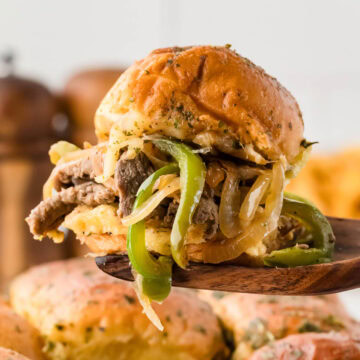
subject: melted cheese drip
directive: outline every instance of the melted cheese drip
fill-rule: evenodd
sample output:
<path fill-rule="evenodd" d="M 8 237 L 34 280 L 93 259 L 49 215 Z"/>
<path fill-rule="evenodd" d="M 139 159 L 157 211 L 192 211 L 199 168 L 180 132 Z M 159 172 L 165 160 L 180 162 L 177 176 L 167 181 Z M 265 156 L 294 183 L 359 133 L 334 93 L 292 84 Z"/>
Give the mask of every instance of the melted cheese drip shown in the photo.
<path fill-rule="evenodd" d="M 66 216 L 62 226 L 63 226 L 73 231 L 74 233 L 88 236 L 92 234 L 108 234 L 119 235 L 123 234 L 126 235 L 128 229 L 122 224 L 117 212 L 117 207 L 114 203 L 113 205 L 100 205 L 94 208 L 82 205 L 77 207 L 73 212 Z"/>

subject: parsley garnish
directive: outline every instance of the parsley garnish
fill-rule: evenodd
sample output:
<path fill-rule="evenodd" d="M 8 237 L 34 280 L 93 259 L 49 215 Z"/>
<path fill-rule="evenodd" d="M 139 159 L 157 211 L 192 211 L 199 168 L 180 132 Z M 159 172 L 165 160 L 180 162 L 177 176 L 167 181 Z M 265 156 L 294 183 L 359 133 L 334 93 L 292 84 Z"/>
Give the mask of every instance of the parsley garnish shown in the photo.
<path fill-rule="evenodd" d="M 313 323 L 308 321 L 306 321 L 298 328 L 298 332 L 301 333 L 313 332 L 317 332 L 319 333 L 324 331 L 320 328 L 320 327 Z"/>
<path fill-rule="evenodd" d="M 307 142 L 306 139 L 303 139 L 300 144 L 300 145 L 306 149 L 307 148 L 310 146 L 312 146 L 314 144 L 318 144 L 318 142 Z"/>

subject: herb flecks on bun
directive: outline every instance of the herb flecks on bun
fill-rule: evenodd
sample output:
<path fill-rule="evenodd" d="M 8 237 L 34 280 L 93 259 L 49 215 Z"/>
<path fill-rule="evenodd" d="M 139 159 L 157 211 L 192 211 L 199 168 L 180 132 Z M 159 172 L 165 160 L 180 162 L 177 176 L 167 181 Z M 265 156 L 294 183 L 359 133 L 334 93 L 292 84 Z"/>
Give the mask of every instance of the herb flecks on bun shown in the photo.
<path fill-rule="evenodd" d="M 165 330 L 161 332 L 144 316 L 142 307 L 137 298 L 131 283 L 109 277 L 98 269 L 93 259 L 71 259 L 39 265 L 18 276 L 11 285 L 11 303 L 18 313 L 26 316 L 33 326 L 37 328 L 45 340 L 44 350 L 48 360 L 66 359 L 71 360 L 148 360 L 159 359 L 190 360 L 227 359 L 228 351 L 222 338 L 222 331 L 217 318 L 209 305 L 198 298 L 194 291 L 177 289 L 160 305 L 154 306 Z"/>
<path fill-rule="evenodd" d="M 60 242 L 63 236 L 57 229 L 62 225 L 72 230 L 95 254 L 128 253 L 134 271 L 140 299 L 149 313 L 151 300 L 162 301 L 170 291 L 173 262 L 185 269 L 189 261 L 208 263 L 220 263 L 226 261 L 252 266 L 297 266 L 331 261 L 334 239 L 329 223 L 313 204 L 291 194 L 284 194 L 284 187 L 287 181 L 296 175 L 306 160 L 312 145 L 303 139 L 303 120 L 297 102 L 287 90 L 260 68 L 227 47 L 195 46 L 183 48 L 169 48 L 156 50 L 124 72 L 102 101 L 95 116 L 95 126 L 99 144 L 78 150 L 64 144 L 56 145 L 51 149 L 52 158 L 58 160 L 55 168 L 44 188 L 44 201 L 33 210 L 27 220 L 34 235 L 39 238 L 49 236 Z"/>

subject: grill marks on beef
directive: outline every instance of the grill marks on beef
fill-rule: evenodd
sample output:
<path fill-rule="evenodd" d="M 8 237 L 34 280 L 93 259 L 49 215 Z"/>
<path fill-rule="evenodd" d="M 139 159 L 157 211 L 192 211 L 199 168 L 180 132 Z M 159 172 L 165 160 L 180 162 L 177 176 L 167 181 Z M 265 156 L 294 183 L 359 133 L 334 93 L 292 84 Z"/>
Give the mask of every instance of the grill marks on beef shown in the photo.
<path fill-rule="evenodd" d="M 134 159 L 119 159 L 116 166 L 115 175 L 115 185 L 119 194 L 119 216 L 123 217 L 128 215 L 131 213 L 136 196 L 137 191 L 142 183 L 155 171 L 150 161 L 144 153 L 140 152 Z"/>
<path fill-rule="evenodd" d="M 78 205 L 82 204 L 90 206 L 97 206 L 101 204 L 112 204 L 115 200 L 115 194 L 111 191 L 102 185 L 91 182 L 86 183 L 65 189 L 64 189 L 50 198 L 43 201 L 35 208 L 31 212 L 29 216 L 26 220 L 29 225 L 31 232 L 35 235 L 46 235 L 47 232 L 56 228 L 60 225 L 65 215 L 69 213 Z"/>

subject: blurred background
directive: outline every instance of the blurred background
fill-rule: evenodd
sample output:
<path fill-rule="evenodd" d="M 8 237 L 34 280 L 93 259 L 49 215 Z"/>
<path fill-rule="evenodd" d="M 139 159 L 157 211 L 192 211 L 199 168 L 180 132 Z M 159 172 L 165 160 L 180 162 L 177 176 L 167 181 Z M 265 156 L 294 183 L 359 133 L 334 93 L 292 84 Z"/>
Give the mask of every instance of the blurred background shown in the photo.
<path fill-rule="evenodd" d="M 360 95 L 360 49 L 359 45 L 360 23 L 360 2 L 353 0 L 319 0 L 315 1 L 259 0 L 248 1 L 232 0 L 212 1 L 206 0 L 145 0 L 127 1 L 109 0 L 45 1 L 2 0 L 0 4 L 0 280 L 2 287 L 18 272 L 35 263 L 72 256 L 83 252 L 70 238 L 61 247 L 46 241 L 39 243 L 32 241 L 23 219 L 41 197 L 42 185 L 51 171 L 47 155 L 49 144 L 61 138 L 80 144 L 85 140 L 94 142 L 92 119 L 98 103 L 112 84 L 126 67 L 155 48 L 175 45 L 206 44 L 220 45 L 231 44 L 233 49 L 260 65 L 290 90 L 297 99 L 303 112 L 305 123 L 305 135 L 309 141 L 318 141 L 310 161 L 296 181 L 290 185 L 290 190 L 309 197 L 328 215 L 360 218 L 360 117 L 358 111 Z M 349 306 L 355 311 L 359 291 L 342 294 Z"/>

